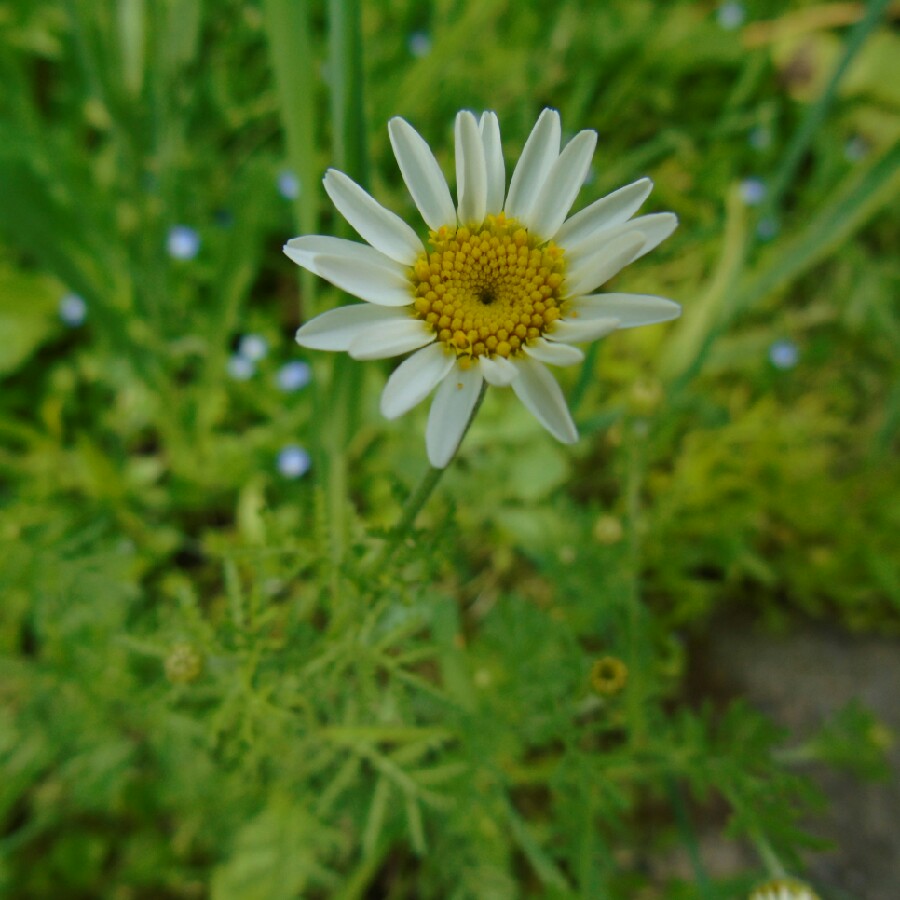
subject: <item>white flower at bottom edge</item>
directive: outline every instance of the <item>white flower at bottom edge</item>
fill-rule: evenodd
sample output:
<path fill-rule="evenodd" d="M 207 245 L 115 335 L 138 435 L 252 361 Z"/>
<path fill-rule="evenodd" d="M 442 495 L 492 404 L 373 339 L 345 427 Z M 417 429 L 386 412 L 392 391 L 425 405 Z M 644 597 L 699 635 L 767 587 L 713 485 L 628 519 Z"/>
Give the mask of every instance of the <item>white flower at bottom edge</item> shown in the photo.
<path fill-rule="evenodd" d="M 670 300 L 650 295 L 592 292 L 630 263 L 654 248 L 677 227 L 676 215 L 666 212 L 632 218 L 653 187 L 646 178 L 620 189 L 566 218 L 588 171 L 598 134 L 582 130 L 561 149 L 561 121 L 556 110 L 544 109 L 527 140 L 507 190 L 498 119 L 494 113 L 459 112 L 455 124 L 457 204 L 427 143 L 403 118 L 389 121 L 389 136 L 404 181 L 430 233 L 428 250 L 411 227 L 340 171 L 328 170 L 323 184 L 334 205 L 367 244 L 319 235 L 294 238 L 283 249 L 293 261 L 366 303 L 337 308 L 320 315 L 298 329 L 297 342 L 305 348 L 342 351 L 359 360 L 389 358 L 416 351 L 391 374 L 381 398 L 381 412 L 392 419 L 410 410 L 436 388 L 426 430 L 427 453 L 432 466 L 444 468 L 454 455 L 484 384 L 510 387 L 544 427 L 564 444 L 576 442 L 578 434 L 559 386 L 544 364 L 575 365 L 585 357 L 575 344 L 593 341 L 615 330 L 675 319 L 681 308 Z"/>
<path fill-rule="evenodd" d="M 757 887 L 750 895 L 749 900 L 819 900 L 818 895 L 807 885 L 797 880 L 788 878 L 769 881 Z"/>

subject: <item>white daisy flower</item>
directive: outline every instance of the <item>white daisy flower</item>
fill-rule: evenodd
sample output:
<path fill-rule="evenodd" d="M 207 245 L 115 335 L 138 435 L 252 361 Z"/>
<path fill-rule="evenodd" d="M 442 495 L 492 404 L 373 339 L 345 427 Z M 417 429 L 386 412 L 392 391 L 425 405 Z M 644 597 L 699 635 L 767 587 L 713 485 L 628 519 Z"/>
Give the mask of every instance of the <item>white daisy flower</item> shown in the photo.
<path fill-rule="evenodd" d="M 818 896 L 808 885 L 793 879 L 776 879 L 758 886 L 750 895 L 749 900 L 819 900 Z"/>
<path fill-rule="evenodd" d="M 324 236 L 304 236 L 290 240 L 283 249 L 293 261 L 366 303 L 333 309 L 304 324 L 297 333 L 297 343 L 307 348 L 348 352 L 355 360 L 382 359 L 413 352 L 390 376 L 381 398 L 381 412 L 389 419 L 405 414 L 436 388 L 425 433 L 430 464 L 441 469 L 453 458 L 484 384 L 511 388 L 549 433 L 566 444 L 579 437 L 559 385 L 544 364 L 571 366 L 585 357 L 575 345 L 595 340 L 615 330 L 675 319 L 681 308 L 669 299 L 641 294 L 593 293 L 598 287 L 670 235 L 677 225 L 676 215 L 666 212 L 632 218 L 653 187 L 646 178 L 620 189 L 567 218 L 590 165 L 598 135 L 592 130 L 581 131 L 561 150 L 560 114 L 545 108 L 530 134 L 507 190 L 497 115 L 486 111 L 478 120 L 470 111 L 459 112 L 455 125 L 457 204 L 427 143 L 403 118 L 389 121 L 389 136 L 404 181 L 429 231 L 428 248 L 411 227 L 341 172 L 329 169 L 323 183 L 335 206 L 367 244 Z"/>

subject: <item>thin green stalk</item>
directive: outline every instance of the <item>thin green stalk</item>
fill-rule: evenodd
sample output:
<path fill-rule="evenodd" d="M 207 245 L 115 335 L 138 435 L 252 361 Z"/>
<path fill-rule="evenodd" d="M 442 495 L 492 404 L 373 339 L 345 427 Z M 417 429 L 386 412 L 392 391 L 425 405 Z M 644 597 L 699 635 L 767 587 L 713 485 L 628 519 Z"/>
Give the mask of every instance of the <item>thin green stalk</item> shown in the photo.
<path fill-rule="evenodd" d="M 330 105 L 332 117 L 332 160 L 335 165 L 363 186 L 367 185 L 367 172 L 363 107 L 363 84 L 361 10 L 358 0 L 328 0 Z M 328 439 L 328 507 L 332 530 L 332 559 L 336 566 L 342 558 L 349 539 L 348 474 L 347 446 L 350 436 L 356 429 L 360 418 L 359 405 L 361 394 L 361 368 L 345 357 L 339 356 L 334 359 L 330 409 L 331 427 Z"/>
<path fill-rule="evenodd" d="M 361 9 L 359 0 L 328 0 L 331 104 L 334 164 L 364 187 L 368 185 L 368 170 L 366 150 L 366 136 L 363 94 L 363 51 L 361 29 Z"/>
<path fill-rule="evenodd" d="M 385 543 L 370 561 L 369 568 L 374 571 L 387 563 L 413 525 L 417 516 L 438 484 L 446 468 L 438 468 L 430 466 L 423 476 L 419 484 L 410 495 L 404 505 L 400 520 L 391 530 Z M 483 402 L 486 389 L 483 385 L 460 439 L 460 446 Z"/>
<path fill-rule="evenodd" d="M 686 847 L 693 871 L 700 900 L 710 900 L 713 896 L 708 876 L 701 859 L 698 842 L 690 819 L 685 801 L 679 783 L 673 775 L 669 773 L 666 777 L 666 784 L 678 828 Z"/>
<path fill-rule="evenodd" d="M 641 563 L 640 521 L 641 513 L 641 489 L 644 471 L 644 439 L 632 428 L 629 436 L 628 465 L 626 480 L 626 503 L 628 523 L 628 553 L 631 578 L 626 601 L 628 605 L 628 653 L 629 687 L 627 698 L 633 745 L 639 749 L 645 746 L 648 733 L 645 715 L 646 681 L 645 641 L 646 637 L 646 622 L 641 597 L 640 567 Z"/>
<path fill-rule="evenodd" d="M 846 41 L 843 54 L 820 96 L 808 109 L 804 118 L 791 140 L 781 164 L 770 185 L 763 216 L 770 215 L 776 212 L 806 153 L 816 133 L 824 121 L 835 99 L 838 87 L 849 66 L 871 32 L 877 25 L 889 6 L 890 0 L 871 0 L 864 16 L 852 29 Z"/>
<path fill-rule="evenodd" d="M 768 874 L 772 879 L 782 879 L 786 877 L 786 872 L 779 858 L 766 837 L 759 830 L 755 829 L 749 835 L 754 844 Z"/>
<path fill-rule="evenodd" d="M 572 391 L 568 401 L 570 412 L 574 416 L 585 396 L 588 388 L 594 379 L 596 360 L 599 353 L 600 342 L 596 341 L 588 348 L 585 359 L 582 364 L 577 381 Z"/>
<path fill-rule="evenodd" d="M 300 182 L 300 190 L 292 205 L 297 233 L 310 234 L 318 232 L 318 186 L 319 174 L 316 161 L 316 76 L 310 32 L 309 3 L 305 0 L 264 0 L 265 24 L 285 137 L 288 163 Z M 300 276 L 304 318 L 310 318 L 319 312 L 316 306 L 316 278 L 304 269 Z"/>

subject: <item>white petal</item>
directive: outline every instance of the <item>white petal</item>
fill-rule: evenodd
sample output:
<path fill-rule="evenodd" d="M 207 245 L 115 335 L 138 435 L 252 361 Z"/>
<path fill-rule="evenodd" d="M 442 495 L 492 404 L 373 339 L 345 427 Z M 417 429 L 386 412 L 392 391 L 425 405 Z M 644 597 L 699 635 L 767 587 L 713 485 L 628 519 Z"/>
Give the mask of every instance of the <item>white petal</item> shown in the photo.
<path fill-rule="evenodd" d="M 561 226 L 554 240 L 568 251 L 584 243 L 590 243 L 598 233 L 627 221 L 639 208 L 650 194 L 653 186 L 649 178 L 644 178 L 632 184 L 623 187 L 596 201 L 570 218 Z"/>
<path fill-rule="evenodd" d="M 619 319 L 611 317 L 606 318 L 586 319 L 572 319 L 558 320 L 553 323 L 553 329 L 551 333 L 553 340 L 565 343 L 588 343 L 603 337 L 616 330 L 619 326 Z"/>
<path fill-rule="evenodd" d="M 434 341 L 435 335 L 425 322 L 408 316 L 404 316 L 375 324 L 353 339 L 347 351 L 351 357 L 358 360 L 370 360 L 390 358 L 418 349 Z"/>
<path fill-rule="evenodd" d="M 369 246 L 355 241 L 320 235 L 307 235 L 291 239 L 283 246 L 283 252 L 297 264 L 316 274 L 320 274 L 316 268 L 315 257 L 320 255 L 345 257 L 380 266 L 402 274 L 405 269 L 392 259 Z"/>
<path fill-rule="evenodd" d="M 495 215 L 503 209 L 505 193 L 505 169 L 498 118 L 494 112 L 486 111 L 482 116 L 480 122 L 480 128 L 486 162 L 487 182 L 486 213 Z"/>
<path fill-rule="evenodd" d="M 432 229 L 437 231 L 442 225 L 456 225 L 456 211 L 444 176 L 428 145 L 409 123 L 398 116 L 389 121 L 389 137 L 404 181 L 424 221 Z"/>
<path fill-rule="evenodd" d="M 296 342 L 305 348 L 338 351 L 346 351 L 354 339 L 363 334 L 375 325 L 389 320 L 408 319 L 407 312 L 364 303 L 341 307 L 325 312 L 306 323 L 297 330 Z"/>
<path fill-rule="evenodd" d="M 408 266 L 412 265 L 424 248 L 414 230 L 397 215 L 383 207 L 369 194 L 345 174 L 330 168 L 323 179 L 325 189 L 337 209 L 358 234 L 374 248 L 399 263 Z"/>
<path fill-rule="evenodd" d="M 492 386 L 507 387 L 518 374 L 518 369 L 514 363 L 504 357 L 498 356 L 492 358 L 481 355 L 478 359 L 485 381 Z"/>
<path fill-rule="evenodd" d="M 597 135 L 595 131 L 586 130 L 579 133 L 569 142 L 553 165 L 539 194 L 530 218 L 530 228 L 544 240 L 553 238 L 563 223 L 574 201 L 584 182 L 597 143 Z"/>
<path fill-rule="evenodd" d="M 437 468 L 444 468 L 454 456 L 469 420 L 483 384 L 483 378 L 480 367 L 473 365 L 466 369 L 454 366 L 440 385 L 431 406 L 426 431 L 426 446 L 430 463 Z"/>
<path fill-rule="evenodd" d="M 668 212 L 652 214 L 635 219 L 632 224 L 645 234 L 645 242 L 636 258 L 639 258 L 648 253 L 674 232 L 678 224 L 678 218 L 674 213 Z"/>
<path fill-rule="evenodd" d="M 552 375 L 541 363 L 524 357 L 516 362 L 520 374 L 512 383 L 513 390 L 526 407 L 551 434 L 563 443 L 574 443 L 578 438 L 578 433 L 570 414 L 560 387 Z"/>
<path fill-rule="evenodd" d="M 530 216 L 547 175 L 559 155 L 561 128 L 558 111 L 551 109 L 544 109 L 527 140 L 512 176 L 505 208 L 507 214 L 520 220 L 527 228 L 530 224 Z"/>
<path fill-rule="evenodd" d="M 604 318 L 614 318 L 619 320 L 618 328 L 622 329 L 668 321 L 679 317 L 681 313 L 680 305 L 668 299 L 652 295 L 619 293 L 588 295 L 571 301 L 571 311 L 567 315 L 565 322 L 574 317 L 578 322 Z"/>
<path fill-rule="evenodd" d="M 577 348 L 564 344 L 554 343 L 543 338 L 538 338 L 531 342 L 526 343 L 523 347 L 525 353 L 538 361 L 558 366 L 566 366 L 578 364 L 585 358 L 583 352 Z"/>
<path fill-rule="evenodd" d="M 458 220 L 461 225 L 480 225 L 485 217 L 487 186 L 487 174 L 484 147 L 478 125 L 473 114 L 468 111 L 462 111 L 457 115 L 455 133 L 455 144 L 457 179 L 458 209 Z"/>
<path fill-rule="evenodd" d="M 568 295 L 573 297 L 589 292 L 610 279 L 633 260 L 644 246 L 644 235 L 640 232 L 631 232 L 620 236 L 602 247 L 590 256 L 572 261 L 566 280 L 566 287 Z"/>
<path fill-rule="evenodd" d="M 424 399 L 444 377 L 456 361 L 455 354 L 447 351 L 443 343 L 435 343 L 415 353 L 396 368 L 390 377 L 382 393 L 380 406 L 382 415 L 389 419 L 393 419 L 407 412 Z"/>
<path fill-rule="evenodd" d="M 574 264 L 597 251 L 613 240 L 625 235 L 640 232 L 644 235 L 644 244 L 634 258 L 637 259 L 649 252 L 657 246 L 674 231 L 678 223 L 677 216 L 669 211 L 642 216 L 594 234 L 592 238 L 579 244 L 566 244 L 565 249 L 570 265 Z"/>
<path fill-rule="evenodd" d="M 403 270 L 389 269 L 358 258 L 317 254 L 313 258 L 314 271 L 320 276 L 342 290 L 371 303 L 384 306 L 398 307 L 412 304 L 414 297 L 409 278 Z"/>

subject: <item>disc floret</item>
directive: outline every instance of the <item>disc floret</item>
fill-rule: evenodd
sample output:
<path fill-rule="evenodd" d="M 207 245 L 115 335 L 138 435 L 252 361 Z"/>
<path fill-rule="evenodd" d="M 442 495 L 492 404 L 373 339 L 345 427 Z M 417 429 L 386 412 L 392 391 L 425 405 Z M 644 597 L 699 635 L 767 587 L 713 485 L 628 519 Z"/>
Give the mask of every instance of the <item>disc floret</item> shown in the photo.
<path fill-rule="evenodd" d="M 443 226 L 429 233 L 430 251 L 423 251 L 409 271 L 414 295 L 413 315 L 429 324 L 439 340 L 462 361 L 482 356 L 511 358 L 520 354 L 524 345 L 545 335 L 560 316 L 564 294 L 565 262 L 563 249 L 551 241 L 544 241 L 532 235 L 515 219 L 502 214 L 488 216 L 481 225 L 474 227 Z"/>

